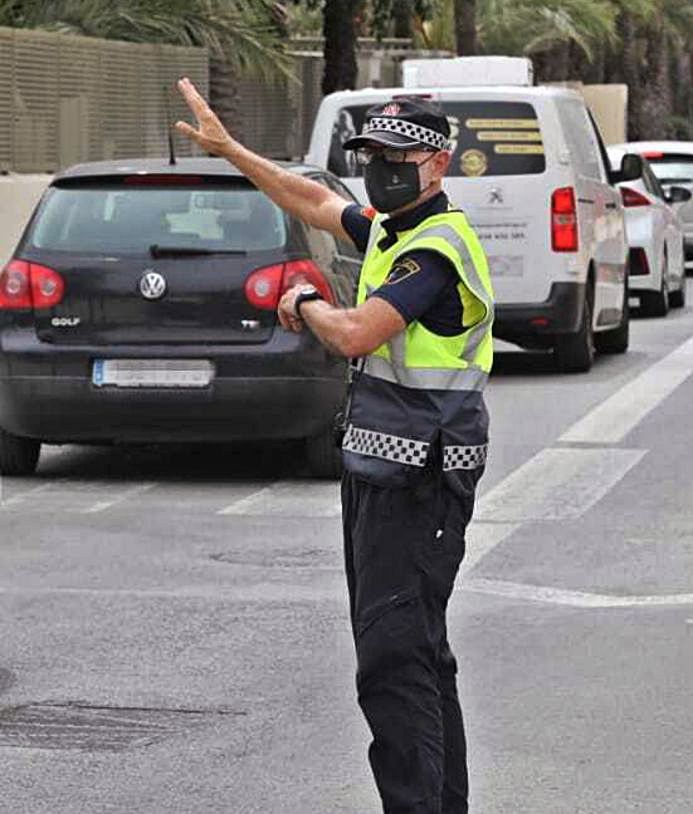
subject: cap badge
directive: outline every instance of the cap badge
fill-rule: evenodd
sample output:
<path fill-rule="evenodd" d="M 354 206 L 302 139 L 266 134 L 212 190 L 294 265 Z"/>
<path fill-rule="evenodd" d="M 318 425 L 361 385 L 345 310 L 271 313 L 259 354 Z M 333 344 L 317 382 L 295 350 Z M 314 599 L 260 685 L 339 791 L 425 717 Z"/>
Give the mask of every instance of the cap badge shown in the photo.
<path fill-rule="evenodd" d="M 399 104 L 395 103 L 389 103 L 383 107 L 382 115 L 392 116 L 396 116 L 400 114 L 401 108 Z"/>

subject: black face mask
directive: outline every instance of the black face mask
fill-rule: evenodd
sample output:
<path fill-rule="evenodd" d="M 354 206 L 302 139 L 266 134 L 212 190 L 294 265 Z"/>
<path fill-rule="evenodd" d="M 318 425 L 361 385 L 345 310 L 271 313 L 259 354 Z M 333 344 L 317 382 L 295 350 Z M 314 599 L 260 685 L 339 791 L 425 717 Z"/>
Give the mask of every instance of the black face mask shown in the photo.
<path fill-rule="evenodd" d="M 395 163 L 389 162 L 379 156 L 374 156 L 364 168 L 364 177 L 366 190 L 369 200 L 376 210 L 382 213 L 389 213 L 416 200 L 422 192 L 419 171 L 419 165 L 413 162 Z"/>

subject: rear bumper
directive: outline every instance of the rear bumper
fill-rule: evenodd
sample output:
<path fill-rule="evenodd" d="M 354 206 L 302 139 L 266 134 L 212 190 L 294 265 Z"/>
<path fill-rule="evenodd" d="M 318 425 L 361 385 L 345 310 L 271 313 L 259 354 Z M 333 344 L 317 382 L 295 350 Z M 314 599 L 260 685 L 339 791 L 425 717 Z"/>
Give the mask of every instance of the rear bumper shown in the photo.
<path fill-rule="evenodd" d="M 299 438 L 314 435 L 328 426 L 343 400 L 345 389 L 345 361 L 329 357 L 311 336 L 280 334 L 264 346 L 219 348 L 184 347 L 74 348 L 53 346 L 38 342 L 32 330 L 0 335 L 0 426 L 14 434 L 57 443 L 78 442 L 180 442 Z M 93 358 L 208 358 L 214 361 L 218 374 L 209 387 L 197 389 L 119 388 L 93 386 L 90 378 Z"/>
<path fill-rule="evenodd" d="M 550 347 L 556 335 L 578 332 L 582 315 L 585 287 L 585 283 L 554 283 L 551 287 L 549 296 L 544 302 L 513 304 L 497 304 L 495 310 L 494 335 L 500 339 L 522 345 L 534 347 Z"/>

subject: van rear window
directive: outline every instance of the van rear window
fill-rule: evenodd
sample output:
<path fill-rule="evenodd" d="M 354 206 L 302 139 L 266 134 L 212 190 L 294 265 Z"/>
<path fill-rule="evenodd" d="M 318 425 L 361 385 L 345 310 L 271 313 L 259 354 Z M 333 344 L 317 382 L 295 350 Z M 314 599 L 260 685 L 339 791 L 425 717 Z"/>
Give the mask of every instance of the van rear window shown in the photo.
<path fill-rule="evenodd" d="M 541 174 L 546 167 L 541 130 L 535 109 L 530 103 L 503 101 L 449 101 L 441 104 L 450 124 L 454 152 L 447 176 L 471 177 Z M 369 104 L 341 108 L 334 124 L 328 163 L 329 170 L 342 177 L 356 177 L 363 174 L 352 153 L 342 150 L 342 144 L 353 135 L 360 133 Z"/>

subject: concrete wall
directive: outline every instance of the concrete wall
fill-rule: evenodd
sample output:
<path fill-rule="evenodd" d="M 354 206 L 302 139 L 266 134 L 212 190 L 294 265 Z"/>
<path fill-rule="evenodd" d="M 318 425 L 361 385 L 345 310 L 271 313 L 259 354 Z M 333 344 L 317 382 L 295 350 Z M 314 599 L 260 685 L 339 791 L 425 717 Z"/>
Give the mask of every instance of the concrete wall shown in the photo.
<path fill-rule="evenodd" d="M 624 84 L 602 84 L 600 85 L 583 85 L 580 89 L 587 104 L 599 126 L 603 139 L 607 145 L 627 142 L 627 126 L 628 86 Z"/>
<path fill-rule="evenodd" d="M 51 180 L 52 176 L 47 174 L 35 175 L 23 175 L 9 174 L 0 176 L 0 270 L 11 256 L 33 210 L 41 195 Z"/>

